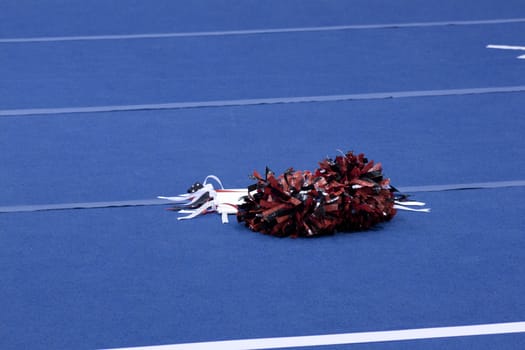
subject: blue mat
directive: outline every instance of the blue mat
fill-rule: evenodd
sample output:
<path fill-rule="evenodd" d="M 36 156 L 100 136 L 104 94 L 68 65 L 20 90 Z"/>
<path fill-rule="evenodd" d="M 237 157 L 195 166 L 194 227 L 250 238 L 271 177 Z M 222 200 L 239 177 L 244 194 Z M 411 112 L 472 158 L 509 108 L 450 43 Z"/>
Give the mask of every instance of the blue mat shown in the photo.
<path fill-rule="evenodd" d="M 7 1 L 0 12 L 0 208 L 83 202 L 151 201 L 158 195 L 176 195 L 209 174 L 217 174 L 228 188 L 250 185 L 250 173 L 270 166 L 277 174 L 289 168 L 314 169 L 324 157 L 337 155 L 337 149 L 361 152 L 383 164 L 387 176 L 399 187 L 486 183 L 498 186 L 514 180 L 512 187 L 417 192 L 416 198 L 430 203 L 432 214 L 399 213 L 392 221 L 370 231 L 312 239 L 278 239 L 255 233 L 236 223 L 223 225 L 215 214 L 182 223 L 162 206 L 0 213 L 0 325 L 0 349 L 97 349 L 239 339 L 266 338 L 484 324 L 525 321 L 524 219 L 525 123 L 522 114 L 525 80 L 525 60 L 515 58 L 523 51 L 488 49 L 487 44 L 524 46 L 525 8 L 521 1 L 489 1 L 461 5 L 454 1 L 400 3 L 383 1 L 268 1 L 195 1 L 115 2 Z M 524 349 L 525 333 L 329 346 L 333 349 Z M 393 98 L 327 100 L 339 95 L 366 95 L 394 91 Z M 313 103 L 292 103 L 295 97 L 320 97 Z M 214 107 L 189 108 L 182 103 L 207 104 L 214 100 Z M 83 107 L 97 107 L 99 112 L 79 113 Z M 146 103 L 150 110 L 125 110 Z M 176 103 L 178 107 L 160 108 L 162 103 Z M 101 111 L 116 105 L 122 112 Z M 232 107 L 232 99 L 248 105 Z M 245 103 L 273 98 L 273 102 Z"/>

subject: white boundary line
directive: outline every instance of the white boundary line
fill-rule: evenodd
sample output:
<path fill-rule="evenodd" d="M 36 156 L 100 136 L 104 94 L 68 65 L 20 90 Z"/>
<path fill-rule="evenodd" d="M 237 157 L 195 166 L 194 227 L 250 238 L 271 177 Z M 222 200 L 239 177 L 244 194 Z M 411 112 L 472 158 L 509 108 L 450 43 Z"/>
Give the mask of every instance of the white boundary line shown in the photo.
<path fill-rule="evenodd" d="M 5 117 L 39 115 L 50 115 L 84 113 L 94 113 L 128 111 L 163 110 L 185 109 L 194 108 L 227 107 L 240 106 L 265 105 L 288 103 L 335 102 L 343 101 L 400 98 L 469 95 L 503 93 L 525 92 L 525 85 L 520 86 L 508 86 L 477 88 L 434 90 L 406 91 L 333 95 L 308 96 L 294 97 L 262 98 L 230 100 L 222 100 L 182 102 L 130 105 L 113 105 L 86 107 L 33 108 L 29 109 L 14 109 L 0 110 L 0 117 Z"/>
<path fill-rule="evenodd" d="M 499 45 L 487 45 L 487 48 L 499 49 L 512 50 L 524 50 L 525 52 L 525 46 L 517 46 Z"/>
<path fill-rule="evenodd" d="M 314 32 L 344 30 L 381 29 L 423 27 L 449 26 L 458 25 L 477 25 L 518 23 L 525 22 L 525 18 L 512 18 L 508 19 L 500 19 L 460 21 L 398 23 L 373 24 L 353 25 L 326 26 L 306 27 L 276 28 L 262 29 L 232 30 L 220 31 L 186 32 L 157 33 L 153 33 L 102 35 L 69 36 L 41 37 L 9 38 L 0 38 L 0 43 L 24 43 L 47 42 L 74 41 L 113 40 L 146 39 L 174 38 L 179 37 L 229 36 L 236 35 L 270 34 L 281 33 Z"/>
<path fill-rule="evenodd" d="M 525 51 L 525 46 L 518 46 L 500 45 L 487 45 L 486 48 L 496 49 L 511 50 L 518 50 Z M 525 59 L 525 55 L 521 55 L 516 57 L 519 59 Z"/>
<path fill-rule="evenodd" d="M 115 350 L 244 350 L 267 349 L 302 347 L 366 343 L 400 341 L 441 338 L 519 333 L 525 333 L 525 322 L 512 322 L 510 323 L 501 323 L 460 326 L 426 328 L 384 331 L 350 333 L 340 334 L 305 336 L 249 339 L 205 342 L 151 346 L 124 348 L 112 349 Z"/>
<path fill-rule="evenodd" d="M 110 201 L 88 202 L 66 203 L 44 204 L 16 205 L 8 206 L 0 206 L 0 213 L 11 213 L 58 210 L 85 209 L 101 208 L 124 207 L 161 205 L 172 204 L 172 202 L 161 199 L 137 199 L 133 200 Z M 473 189 L 488 189 L 514 187 L 525 187 L 525 180 L 513 180 L 511 181 L 481 182 L 475 183 L 452 184 L 436 185 L 408 186 L 398 187 L 398 190 L 402 193 L 437 192 L 442 191 L 464 190 Z"/>

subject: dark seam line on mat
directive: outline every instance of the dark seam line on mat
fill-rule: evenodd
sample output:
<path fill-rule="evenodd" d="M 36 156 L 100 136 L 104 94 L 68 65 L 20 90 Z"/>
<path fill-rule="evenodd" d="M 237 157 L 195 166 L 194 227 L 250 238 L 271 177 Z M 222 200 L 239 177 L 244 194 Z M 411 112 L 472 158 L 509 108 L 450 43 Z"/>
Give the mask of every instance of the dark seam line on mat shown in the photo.
<path fill-rule="evenodd" d="M 457 190 L 489 189 L 511 187 L 525 187 L 525 180 L 517 180 L 513 181 L 484 182 L 465 184 L 453 184 L 437 185 L 415 186 L 410 186 L 400 187 L 398 191 L 405 193 L 432 192 L 450 191 Z"/>
<path fill-rule="evenodd" d="M 132 200 L 116 201 L 94 202 L 54 204 L 28 205 L 4 206 L 0 207 L 0 213 L 30 212 L 41 211 L 80 209 L 109 208 L 114 207 L 149 206 L 173 204 L 170 201 L 161 199 L 145 199 L 141 200 Z M 518 180 L 514 181 L 486 182 L 477 183 L 463 184 L 432 185 L 422 186 L 414 186 L 400 187 L 399 191 L 403 193 L 411 193 L 434 192 L 462 190 L 485 189 L 490 189 L 510 187 L 525 187 L 525 180 Z"/>
<path fill-rule="evenodd" d="M 421 97 L 427 97 L 482 94 L 499 93 L 525 92 L 525 85 L 523 86 L 515 86 L 459 89 L 437 90 L 407 91 L 332 95 L 293 97 L 267 98 L 205 101 L 164 103 L 152 104 L 124 105 L 81 107 L 45 108 L 23 109 L 14 109 L 0 110 L 0 117 L 47 115 L 84 113 L 94 113 L 128 111 L 168 110 L 198 108 L 223 107 L 245 106 L 275 104 L 321 102 L 330 102 L 360 100 L 368 100 L 398 98 Z"/>
<path fill-rule="evenodd" d="M 53 204 L 31 205 L 5 206 L 0 208 L 0 213 L 28 212 L 41 211 L 61 210 L 78 209 L 89 209 L 102 208 L 121 207 L 144 206 L 162 205 L 172 203 L 168 201 L 160 199 L 145 199 L 143 200 L 129 200 L 117 201 L 95 202 L 85 202 L 73 203 Z"/>
<path fill-rule="evenodd" d="M 322 26 L 260 29 L 235 30 L 217 31 L 187 32 L 155 33 L 130 34 L 66 36 L 42 37 L 10 38 L 0 38 L 0 43 L 24 43 L 47 42 L 74 41 L 115 40 L 144 39 L 174 38 L 181 37 L 231 36 L 236 35 L 270 34 L 285 33 L 334 31 L 351 30 L 378 29 L 392 29 L 422 27 L 451 26 L 479 25 L 492 24 L 504 24 L 525 22 L 525 18 L 513 18 L 509 19 L 504 19 L 452 21 L 428 22 L 398 23 L 350 25 Z"/>

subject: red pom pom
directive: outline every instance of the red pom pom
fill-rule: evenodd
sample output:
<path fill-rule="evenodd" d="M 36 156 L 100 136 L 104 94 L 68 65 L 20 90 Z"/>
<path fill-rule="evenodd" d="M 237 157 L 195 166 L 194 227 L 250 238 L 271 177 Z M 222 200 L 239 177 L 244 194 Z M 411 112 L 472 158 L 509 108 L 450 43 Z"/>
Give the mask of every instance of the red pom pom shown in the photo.
<path fill-rule="evenodd" d="M 319 168 L 313 172 L 288 170 L 277 178 L 268 168 L 264 179 L 256 171 L 253 176 L 258 182 L 249 188 L 249 194 L 238 208 L 237 218 L 252 230 L 275 236 L 307 237 L 337 233 L 365 230 L 379 223 L 390 220 L 395 214 L 393 189 L 389 184 L 389 180 L 383 177 L 381 164 L 368 161 L 363 154 L 355 155 L 351 151 L 345 155 L 337 156 L 335 160 L 326 159 L 319 163 Z"/>

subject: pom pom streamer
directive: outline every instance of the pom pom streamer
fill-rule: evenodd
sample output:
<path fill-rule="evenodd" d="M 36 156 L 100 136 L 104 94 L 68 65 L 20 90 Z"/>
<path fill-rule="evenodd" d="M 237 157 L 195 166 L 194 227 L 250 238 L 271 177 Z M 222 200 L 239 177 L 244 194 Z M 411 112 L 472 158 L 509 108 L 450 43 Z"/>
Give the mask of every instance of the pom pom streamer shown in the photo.
<path fill-rule="evenodd" d="M 237 214 L 237 207 L 248 193 L 248 189 L 224 189 L 222 183 L 219 178 L 214 175 L 208 175 L 202 183 L 197 182 L 188 189 L 188 193 L 172 197 L 159 196 L 158 198 L 168 200 L 174 202 L 175 206 L 169 209 L 188 215 L 178 217 L 179 220 L 191 219 L 199 215 L 214 212 L 221 214 L 223 224 L 228 222 L 228 214 Z M 220 189 L 215 189 L 209 180 L 214 180 L 220 187 Z"/>
<path fill-rule="evenodd" d="M 213 175 L 206 177 L 202 184 L 197 182 L 186 193 L 173 197 L 157 197 L 174 202 L 175 206 L 169 209 L 186 215 L 178 217 L 179 220 L 191 219 L 199 215 L 214 212 L 221 214 L 223 224 L 228 222 L 228 215 L 236 215 L 238 221 L 243 223 L 252 230 L 279 237 L 308 237 L 332 234 L 336 232 L 348 232 L 366 230 L 377 224 L 391 220 L 398 210 L 430 212 L 423 202 L 409 201 L 407 196 L 399 194 L 397 190 L 390 185 L 390 180 L 383 176 L 381 164 L 370 161 L 362 154 L 356 155 L 352 152 L 342 153 L 334 159 L 328 158 L 319 163 L 319 167 L 314 171 L 295 171 L 292 167 L 278 177 L 267 167 L 264 178 L 256 170 L 253 174 L 254 184 L 245 189 L 225 189 L 219 178 Z M 210 181 L 215 181 L 220 188 L 215 189 Z"/>

